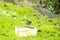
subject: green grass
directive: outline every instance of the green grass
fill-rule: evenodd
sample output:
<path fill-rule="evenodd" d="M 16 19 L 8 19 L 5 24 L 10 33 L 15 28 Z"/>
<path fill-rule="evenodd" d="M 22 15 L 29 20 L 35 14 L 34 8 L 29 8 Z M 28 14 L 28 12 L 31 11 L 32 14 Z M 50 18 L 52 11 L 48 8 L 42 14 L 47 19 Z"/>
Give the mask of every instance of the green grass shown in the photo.
<path fill-rule="evenodd" d="M 0 4 L 0 40 L 60 40 L 60 18 L 49 18 L 46 16 L 41 15 L 41 13 L 40 13 L 32 7 L 30 6 L 24 5 L 26 4 L 15 5 L 11 3 L 5 3 L 6 4 L 7 6 L 2 5 L 4 4 L 4 3 L 2 4 Z M 42 31 L 38 32 L 38 35 L 37 36 L 23 37 L 19 37 L 15 35 L 15 31 L 13 30 L 15 30 L 15 26 L 28 26 L 25 22 L 24 19 L 27 19 L 33 22 L 29 25 L 30 26 L 34 26 L 38 29 L 36 30 L 40 30 Z M 13 18 L 16 17 L 16 19 Z M 37 16 L 34 16 L 35 15 Z M 38 20 L 38 18 L 39 18 L 39 19 Z M 51 22 L 51 20 L 52 20 L 52 21 Z"/>

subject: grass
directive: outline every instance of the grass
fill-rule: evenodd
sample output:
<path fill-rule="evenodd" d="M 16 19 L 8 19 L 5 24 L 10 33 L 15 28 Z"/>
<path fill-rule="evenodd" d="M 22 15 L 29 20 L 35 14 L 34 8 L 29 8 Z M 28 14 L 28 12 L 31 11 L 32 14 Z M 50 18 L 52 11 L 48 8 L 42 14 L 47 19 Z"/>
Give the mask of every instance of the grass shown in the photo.
<path fill-rule="evenodd" d="M 30 6 L 24 5 L 26 4 L 15 5 L 11 3 L 4 3 L 2 4 L 1 2 L 0 7 L 0 40 L 60 40 L 60 18 L 49 18 L 46 16 L 41 15 L 41 13 L 40 13 L 32 7 Z M 24 20 L 27 19 L 31 21 L 32 22 L 29 26 L 35 26 L 37 29 L 37 30 L 41 30 L 39 31 L 37 36 L 23 37 L 19 37 L 15 35 L 15 30 L 14 32 L 15 28 L 14 30 L 15 26 L 28 26 L 27 24 L 26 24 Z M 5 6 L 3 5 L 6 4 Z"/>

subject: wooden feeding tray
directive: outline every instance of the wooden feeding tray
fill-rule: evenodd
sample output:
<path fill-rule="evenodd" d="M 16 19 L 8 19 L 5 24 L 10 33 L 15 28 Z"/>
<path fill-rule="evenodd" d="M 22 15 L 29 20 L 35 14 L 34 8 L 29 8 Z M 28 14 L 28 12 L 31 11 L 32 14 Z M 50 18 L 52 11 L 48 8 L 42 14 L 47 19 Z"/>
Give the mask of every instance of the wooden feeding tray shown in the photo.
<path fill-rule="evenodd" d="M 37 36 L 37 28 L 35 27 L 24 27 L 16 26 L 15 29 L 15 33 L 16 35 L 21 37 L 30 36 Z"/>

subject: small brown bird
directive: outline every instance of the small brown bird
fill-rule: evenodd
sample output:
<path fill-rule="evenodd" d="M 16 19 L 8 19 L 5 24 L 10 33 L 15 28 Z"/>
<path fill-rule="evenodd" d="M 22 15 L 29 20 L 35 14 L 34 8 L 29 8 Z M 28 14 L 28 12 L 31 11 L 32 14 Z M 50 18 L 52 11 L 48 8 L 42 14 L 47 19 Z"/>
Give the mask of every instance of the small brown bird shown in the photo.
<path fill-rule="evenodd" d="M 30 25 L 32 22 L 29 20 L 25 19 L 25 23 L 28 25 Z"/>

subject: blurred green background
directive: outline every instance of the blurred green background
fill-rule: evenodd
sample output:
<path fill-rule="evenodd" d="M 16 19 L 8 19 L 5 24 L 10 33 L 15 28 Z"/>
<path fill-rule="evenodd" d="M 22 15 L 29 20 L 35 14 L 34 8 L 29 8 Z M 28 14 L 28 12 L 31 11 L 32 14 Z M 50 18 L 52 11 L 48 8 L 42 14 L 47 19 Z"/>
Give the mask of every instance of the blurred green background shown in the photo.
<path fill-rule="evenodd" d="M 60 40 L 60 16 L 59 16 L 59 13 L 60 13 L 60 9 L 59 9 L 60 7 L 59 6 L 60 6 L 60 1 L 59 0 L 38 0 L 39 1 L 31 0 L 31 4 L 34 4 L 34 6 L 36 6 L 37 8 L 43 8 L 43 10 L 38 10 L 33 7 L 32 5 L 28 5 L 30 1 L 28 2 L 26 4 L 22 2 L 22 3 L 18 3 L 19 2 L 19 0 L 0 0 L 0 40 Z M 15 26 L 35 26 L 37 28 L 37 32 L 38 32 L 37 36 L 19 37 L 17 35 L 15 35 Z M 52 15 L 54 14 L 55 15 L 55 14 L 58 15 L 59 17 L 58 18 L 56 18 L 53 15 L 52 18 L 50 18 L 51 16 L 49 17 L 50 13 L 49 13 L 50 10 L 52 12 Z M 47 14 L 49 14 L 49 15 L 47 15 L 45 14 L 47 12 L 43 11 L 44 10 L 44 8 L 47 10 L 48 10 L 48 13 Z M 22 0 L 23 2 L 24 0 Z M 43 14 L 45 14 L 44 16 Z M 42 11 L 42 12 L 39 11 Z M 44 12 L 44 13 L 41 13 Z M 33 1 L 33 3 L 32 2 Z M 35 2 L 34 1 L 35 1 Z M 38 3 L 37 2 L 38 2 Z M 36 4 L 36 5 L 35 4 Z M 38 6 L 39 5 L 39 6 Z"/>

